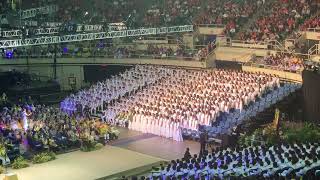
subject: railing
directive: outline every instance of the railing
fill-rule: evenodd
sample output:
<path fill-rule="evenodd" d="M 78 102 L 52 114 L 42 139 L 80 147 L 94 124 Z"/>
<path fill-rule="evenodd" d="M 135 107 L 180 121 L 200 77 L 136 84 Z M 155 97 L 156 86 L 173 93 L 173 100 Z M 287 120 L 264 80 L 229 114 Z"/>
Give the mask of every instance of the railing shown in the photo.
<path fill-rule="evenodd" d="M 291 35 L 290 37 L 285 39 L 285 47 L 286 49 L 291 48 L 295 48 L 295 45 L 303 41 L 304 41 L 305 38 L 301 32 L 300 31 L 296 33 Z"/>
<path fill-rule="evenodd" d="M 34 81 L 46 82 L 52 80 L 54 79 L 48 76 L 39 75 L 41 74 L 38 72 L 30 72 L 31 79 Z"/>
<path fill-rule="evenodd" d="M 237 47 L 241 48 L 260 49 L 264 49 L 280 51 L 293 53 L 294 52 L 290 50 L 285 48 L 281 43 L 276 40 L 262 41 L 258 41 L 254 42 L 239 40 L 233 40 L 229 37 L 225 37 L 224 42 L 219 42 L 221 46 Z"/>
<path fill-rule="evenodd" d="M 307 31 L 312 32 L 320 32 L 320 27 L 316 28 L 308 28 Z"/>
<path fill-rule="evenodd" d="M 251 42 L 239 40 L 233 40 L 229 39 L 230 45 L 230 46 L 235 47 L 237 47 L 252 48 L 257 49 L 268 49 L 269 42 Z"/>
<path fill-rule="evenodd" d="M 303 70 L 303 68 L 299 69 L 301 70 L 294 71 L 296 70 L 284 69 L 280 69 L 275 66 L 274 66 L 263 64 L 251 62 L 248 62 L 243 65 L 247 66 L 261 68 L 275 70 L 287 72 L 299 74 L 301 74 Z"/>
<path fill-rule="evenodd" d="M 195 59 L 195 56 L 163 56 L 159 54 L 159 55 L 146 54 L 140 53 L 141 54 L 136 53 L 124 54 L 108 54 L 105 52 L 96 53 L 88 52 L 85 52 L 81 53 L 77 53 L 75 54 L 71 53 L 61 54 L 56 57 L 59 58 L 100 58 L 119 59 L 147 59 L 166 60 L 174 60 L 193 61 L 199 61 Z M 24 55 L 14 56 L 14 59 L 37 58 L 42 59 L 50 58 L 53 58 L 54 54 L 48 55 L 32 54 L 30 55 Z M 201 61 L 205 61 L 204 57 Z M 10 61 L 12 60 L 11 58 Z"/>
<path fill-rule="evenodd" d="M 52 27 L 48 28 L 44 28 L 34 29 L 31 33 L 29 29 L 26 29 L 26 30 L 25 34 L 27 35 L 31 34 L 36 35 L 52 35 L 60 33 L 60 31 L 61 31 L 59 27 Z M 103 30 L 103 26 L 101 25 L 84 25 L 78 24 L 77 27 L 76 32 L 99 32 Z M 6 38 L 15 37 L 21 37 L 22 35 L 22 31 L 20 30 L 11 30 L 9 31 L 1 31 L 0 33 L 2 33 L 2 37 Z"/>
<path fill-rule="evenodd" d="M 24 46 L 28 46 L 48 44 L 75 42 L 95 40 L 114 38 L 130 37 L 137 36 L 147 36 L 160 34 L 188 32 L 193 32 L 193 25 L 185 25 L 181 26 L 163 27 L 158 28 L 136 29 L 132 30 L 112 31 L 108 32 L 90 33 L 77 34 L 58 36 L 48 36 L 33 38 L 24 39 L 4 40 L 0 40 L 0 48 L 6 48 Z"/>
<path fill-rule="evenodd" d="M 315 45 L 311 47 L 308 51 L 308 58 L 311 59 L 311 56 L 314 55 L 319 55 L 320 53 L 320 44 L 315 44 Z"/>
<path fill-rule="evenodd" d="M 222 24 L 196 24 L 197 27 L 202 27 L 217 28 L 223 28 L 226 26 Z"/>

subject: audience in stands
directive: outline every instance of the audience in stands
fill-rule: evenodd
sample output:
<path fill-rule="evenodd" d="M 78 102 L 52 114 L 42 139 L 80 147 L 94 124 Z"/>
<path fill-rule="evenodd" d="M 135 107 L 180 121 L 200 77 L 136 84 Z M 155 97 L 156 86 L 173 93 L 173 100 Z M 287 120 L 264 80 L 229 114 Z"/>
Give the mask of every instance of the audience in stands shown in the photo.
<path fill-rule="evenodd" d="M 143 23 L 147 26 L 160 26 L 164 24 L 171 25 L 175 25 L 190 24 L 192 21 L 193 17 L 197 16 L 197 13 L 201 10 L 201 6 L 202 0 L 189 0 L 185 1 L 181 0 L 165 0 L 165 2 L 161 1 L 153 1 L 154 3 L 148 9 L 144 16 Z"/>
<path fill-rule="evenodd" d="M 275 54 L 272 54 L 265 57 L 257 61 L 260 63 L 270 66 L 270 67 L 278 70 L 287 71 L 291 71 L 295 72 L 302 71 L 304 67 L 304 65 L 303 60 L 299 58 L 294 56 L 293 54 L 283 53 L 279 53 Z"/>
<path fill-rule="evenodd" d="M 310 28 L 320 28 L 320 17 L 318 16 L 311 18 L 306 20 L 302 26 L 301 25 L 300 30 L 304 31 L 309 29 Z"/>
<path fill-rule="evenodd" d="M 270 11 L 265 9 L 265 14 L 262 14 L 250 28 L 245 32 L 240 34 L 240 39 L 247 41 L 253 42 L 262 41 L 283 39 L 288 35 L 290 35 L 299 25 L 303 23 L 303 20 L 311 15 L 311 8 L 312 0 L 302 0 L 304 1 L 298 0 L 275 0 L 270 6 L 265 8 L 270 8 Z"/>
<path fill-rule="evenodd" d="M 55 48 L 49 45 L 27 47 L 29 48 L 22 47 L 11 49 L 7 49 L 2 52 L 2 57 L 6 59 L 13 59 L 30 57 L 33 58 L 52 58 L 55 56 L 58 58 L 85 57 L 107 57 L 116 59 L 131 58 L 149 58 L 151 57 L 157 59 L 175 59 L 192 60 L 203 61 L 207 56 L 215 47 L 215 43 L 211 42 L 205 47 L 198 50 L 196 49 L 189 49 L 181 45 L 171 44 L 157 45 L 159 44 L 149 44 L 146 50 L 138 50 L 133 46 L 125 46 L 117 45 L 105 47 L 91 47 L 89 48 L 83 45 L 75 44 L 70 44 L 70 46 L 58 46 L 56 55 L 55 53 Z M 7 52 L 12 52 L 12 54 L 9 58 Z"/>
<path fill-rule="evenodd" d="M 259 7 L 265 3 L 261 0 L 249 0 L 239 1 L 233 0 L 231 1 L 217 0 L 214 1 L 209 1 L 207 6 L 203 9 L 205 10 L 199 13 L 201 14 L 194 19 L 194 23 L 199 24 L 212 24 L 225 25 L 225 34 L 229 35 L 233 35 L 238 29 L 239 31 L 239 26 L 243 23 L 247 22 L 250 17 L 255 13 Z"/>
<path fill-rule="evenodd" d="M 208 151 L 201 155 L 196 154 L 193 156 L 188 155 L 181 159 L 173 160 L 166 166 L 161 164 L 159 168 L 155 168 L 147 178 L 151 180 L 154 179 L 217 179 L 240 178 L 246 178 L 263 179 L 268 178 L 272 179 L 281 178 L 307 178 L 313 176 L 315 171 L 320 168 L 320 149 L 318 143 L 290 144 L 283 143 L 281 144 L 268 147 L 263 145 L 259 146 L 254 146 L 239 148 L 227 148 L 219 150 L 216 150 L 210 153 Z"/>
<path fill-rule="evenodd" d="M 56 18 L 63 24 L 102 24 L 106 30 L 106 24 L 124 22 L 129 28 L 134 26 L 141 27 L 149 27 L 188 24 L 221 24 L 226 26 L 224 31 L 226 35 L 234 35 L 240 28 L 254 13 L 260 13 L 259 8 L 263 7 L 261 16 L 256 21 L 248 30 L 240 35 L 241 40 L 254 41 L 260 41 L 278 39 L 282 39 L 287 35 L 291 34 L 303 21 L 317 11 L 317 5 L 315 1 L 309 0 L 276 0 L 270 3 L 263 0 L 246 0 L 242 1 L 234 0 L 229 1 L 219 0 L 212 1 L 198 0 L 189 0 L 185 1 L 179 0 L 170 0 L 149 2 L 144 0 L 131 0 L 101 1 L 95 1 L 91 3 L 83 0 L 73 1 L 67 1 L 57 0 L 56 4 L 59 6 L 59 10 L 56 14 Z M 314 17 L 306 22 L 303 28 L 318 26 L 318 17 Z M 43 1 L 35 2 L 23 3 L 23 7 L 39 5 L 38 6 L 46 5 Z M 9 8 L 10 4 L 4 3 L 2 7 Z"/>

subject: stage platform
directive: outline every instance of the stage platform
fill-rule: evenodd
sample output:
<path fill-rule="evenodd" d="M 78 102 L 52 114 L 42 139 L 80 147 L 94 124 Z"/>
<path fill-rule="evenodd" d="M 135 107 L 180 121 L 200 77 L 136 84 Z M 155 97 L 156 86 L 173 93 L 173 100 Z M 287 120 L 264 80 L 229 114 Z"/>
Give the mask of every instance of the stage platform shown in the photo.
<path fill-rule="evenodd" d="M 190 141 L 181 142 L 177 142 L 149 134 L 145 134 L 135 131 L 131 131 L 124 128 L 120 128 L 120 135 L 119 139 L 111 143 L 100 150 L 91 152 L 83 152 L 79 151 L 58 155 L 56 160 L 47 163 L 34 165 L 32 163 L 30 167 L 18 170 L 9 169 L 8 172 L 17 173 L 19 180 L 92 180 L 106 177 L 133 169 L 169 160 L 183 157 L 186 147 L 190 147 L 191 153 L 198 153 L 200 148 L 199 143 Z M 0 179 L 3 179 L 4 175 L 0 174 Z"/>
<path fill-rule="evenodd" d="M 200 146 L 199 142 L 191 141 L 187 140 L 182 142 L 177 142 L 172 140 L 149 134 L 144 134 L 140 132 L 134 131 L 129 130 L 125 128 L 120 128 L 120 138 L 116 141 L 111 143 L 111 145 L 123 148 L 137 152 L 168 160 L 174 160 L 172 159 L 182 158 L 187 147 L 190 147 L 190 154 L 198 154 L 200 151 Z"/>

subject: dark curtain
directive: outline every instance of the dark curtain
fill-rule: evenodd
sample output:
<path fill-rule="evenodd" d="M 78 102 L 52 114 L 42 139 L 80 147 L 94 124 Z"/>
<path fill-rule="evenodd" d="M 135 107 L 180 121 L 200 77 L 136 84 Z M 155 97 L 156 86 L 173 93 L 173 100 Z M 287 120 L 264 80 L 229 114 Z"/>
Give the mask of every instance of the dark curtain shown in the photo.
<path fill-rule="evenodd" d="M 98 81 L 102 81 L 106 79 L 106 78 L 110 78 L 112 76 L 117 75 L 120 73 L 125 71 L 126 70 L 131 68 L 133 66 L 129 66 L 111 65 L 85 65 L 84 68 L 84 78 L 85 82 L 87 82 L 94 83 Z"/>
<path fill-rule="evenodd" d="M 216 67 L 219 69 L 225 69 L 238 70 L 242 70 L 242 66 L 241 63 L 230 61 L 226 61 L 216 60 Z"/>
<path fill-rule="evenodd" d="M 316 72 L 304 70 L 302 75 L 303 81 L 303 91 L 304 111 L 304 119 L 307 121 L 319 121 L 320 119 L 320 74 L 316 73 Z"/>

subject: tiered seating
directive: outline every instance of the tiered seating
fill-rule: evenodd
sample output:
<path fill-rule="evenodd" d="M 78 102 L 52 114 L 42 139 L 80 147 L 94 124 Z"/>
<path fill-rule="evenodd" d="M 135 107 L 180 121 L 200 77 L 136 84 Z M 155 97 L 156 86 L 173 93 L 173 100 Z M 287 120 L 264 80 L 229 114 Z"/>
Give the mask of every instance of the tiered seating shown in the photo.
<path fill-rule="evenodd" d="M 250 101 L 255 101 L 255 97 L 260 97 L 263 92 L 278 85 L 279 79 L 270 75 L 260 74 L 255 74 L 243 72 L 220 70 L 201 70 L 199 71 L 193 70 L 173 69 L 171 75 L 154 85 L 136 93 L 131 96 L 123 98 L 112 106 L 109 106 L 104 113 L 105 120 L 116 124 L 124 120 L 129 121 L 129 128 L 166 137 L 168 132 L 170 135 L 170 124 L 178 122 L 180 127 L 197 132 L 198 128 L 198 124 L 202 125 L 209 126 L 216 121 L 216 117 L 221 113 L 227 113 L 236 109 L 240 111 L 244 105 L 249 105 Z"/>
<path fill-rule="evenodd" d="M 241 124 L 245 121 L 252 117 L 256 116 L 259 113 L 270 107 L 272 105 L 280 101 L 286 97 L 290 94 L 294 92 L 298 89 L 301 88 L 301 84 L 297 84 L 285 83 L 283 86 L 276 89 L 272 91 L 266 95 L 259 98 L 259 100 L 253 103 L 242 111 L 243 112 L 235 111 L 231 113 L 227 114 L 226 114 L 220 118 L 220 120 L 216 125 L 215 127 L 206 127 L 206 130 L 209 132 L 209 136 L 214 137 L 218 135 L 219 134 L 231 133 L 231 129 L 236 126 Z"/>
<path fill-rule="evenodd" d="M 217 150 L 211 153 L 206 152 L 203 154 L 191 156 L 190 152 L 187 150 L 183 159 L 173 160 L 166 166 L 162 165 L 158 168 L 153 168 L 153 171 L 146 177 L 151 180 L 156 179 L 229 179 L 238 179 L 242 178 L 263 179 L 268 178 L 272 179 L 281 178 L 301 178 L 305 179 L 315 178 L 315 172 L 320 169 L 320 150 L 319 143 L 307 143 L 303 144 L 281 144 L 268 147 L 266 146 L 254 146 L 239 148 L 228 148 L 220 150 Z"/>
<path fill-rule="evenodd" d="M 71 114 L 77 110 L 83 111 L 86 107 L 90 109 L 92 113 L 96 112 L 97 108 L 103 109 L 104 103 L 109 103 L 116 99 L 120 98 L 127 94 L 137 90 L 145 85 L 149 85 L 167 76 L 167 69 L 159 67 L 138 65 L 131 69 L 126 71 L 119 75 L 106 80 L 106 81 L 98 83 L 87 90 L 80 91 L 78 94 L 67 97 L 61 104 L 61 109 Z"/>
<path fill-rule="evenodd" d="M 279 40 L 284 39 L 288 35 L 292 34 L 293 31 L 298 28 L 301 23 L 302 25 L 303 19 L 308 18 L 312 14 L 311 10 L 313 10 L 312 5 L 311 7 L 312 1 L 310 0 L 303 1 L 299 0 L 275 0 L 270 7 L 271 11 L 266 10 L 265 12 L 250 28 L 240 35 L 240 39 L 243 40 L 256 42 L 256 41 Z"/>
<path fill-rule="evenodd" d="M 195 24 L 221 24 L 226 25 L 225 34 L 229 35 L 233 35 L 239 28 L 243 24 L 247 22 L 250 17 L 254 14 L 261 5 L 263 5 L 263 1 L 249 0 L 240 1 L 234 0 L 229 1 L 219 0 L 209 1 L 208 4 L 202 12 L 200 12 L 200 15 L 195 18 L 194 21 Z"/>
<path fill-rule="evenodd" d="M 57 14 L 58 18 L 64 22 L 69 21 L 76 22 L 74 21 L 80 22 L 83 24 L 100 24 L 102 21 L 110 23 L 115 23 L 122 22 L 126 20 L 130 14 L 133 16 L 137 13 L 138 10 L 139 0 L 133 0 L 127 1 L 129 0 L 119 1 L 120 0 L 112 1 L 95 1 L 91 2 L 82 0 L 80 1 L 60 1 L 59 4 L 60 8 Z"/>
<path fill-rule="evenodd" d="M 266 65 L 270 68 L 278 70 L 285 71 L 298 72 L 303 70 L 304 64 L 302 59 L 294 56 L 293 54 L 278 53 L 276 54 L 272 54 L 260 59 L 256 59 L 254 63 L 258 64 L 262 64 Z"/>
<path fill-rule="evenodd" d="M 185 1 L 179 0 L 165 0 L 163 1 L 155 1 L 153 5 L 148 9 L 146 14 L 145 15 L 144 21 L 145 25 L 150 26 L 160 26 L 165 24 L 169 25 L 173 25 L 190 24 L 192 21 L 192 17 L 195 17 L 197 14 L 201 9 L 201 3 L 203 3 L 203 0 L 189 0 Z"/>
<path fill-rule="evenodd" d="M 310 28 L 320 28 L 320 15 L 315 17 L 314 17 L 306 20 L 302 26 L 301 25 L 300 30 L 304 31 L 309 29 Z"/>

